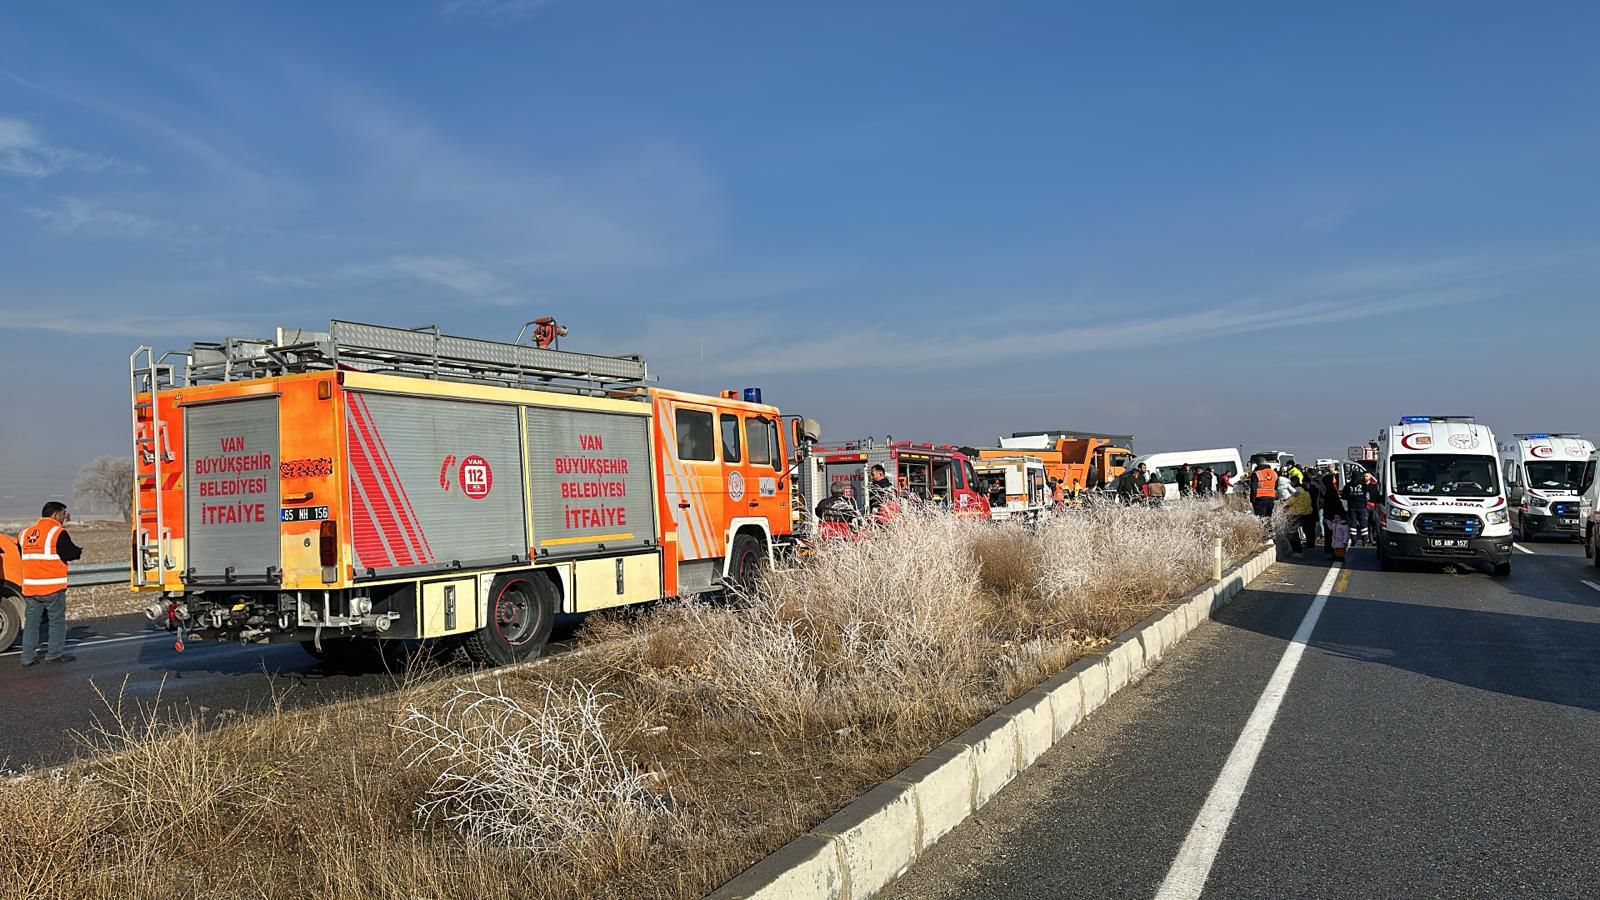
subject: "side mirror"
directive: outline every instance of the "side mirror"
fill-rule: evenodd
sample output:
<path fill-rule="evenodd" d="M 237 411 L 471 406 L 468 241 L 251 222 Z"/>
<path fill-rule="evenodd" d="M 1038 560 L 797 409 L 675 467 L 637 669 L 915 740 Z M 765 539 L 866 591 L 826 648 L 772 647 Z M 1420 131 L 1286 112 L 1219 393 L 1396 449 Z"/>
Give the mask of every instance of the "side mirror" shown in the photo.
<path fill-rule="evenodd" d="M 820 442 L 822 436 L 820 425 L 814 418 L 796 418 L 791 420 L 791 433 L 792 445 L 797 448 L 802 447 L 809 443 Z"/>

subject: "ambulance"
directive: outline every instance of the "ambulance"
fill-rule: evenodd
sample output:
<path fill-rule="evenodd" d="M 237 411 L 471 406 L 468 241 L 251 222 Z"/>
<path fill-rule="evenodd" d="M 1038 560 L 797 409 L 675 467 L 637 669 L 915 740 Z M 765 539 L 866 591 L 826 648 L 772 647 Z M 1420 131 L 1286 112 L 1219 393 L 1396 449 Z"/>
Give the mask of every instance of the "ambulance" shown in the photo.
<path fill-rule="evenodd" d="M 228 340 L 158 357 L 146 346 L 130 356 L 131 410 L 136 475 L 131 585 L 154 598 L 146 613 L 178 636 L 254 643 L 298 641 L 320 659 L 356 652 L 366 639 L 432 639 L 460 645 L 478 664 L 506 664 L 538 656 L 555 617 L 751 583 L 786 550 L 792 535 L 788 457 L 794 445 L 780 413 L 751 388 L 714 397 L 655 388 L 643 360 L 452 336 L 439 332 L 335 321 L 325 333 L 280 329 L 274 340 Z"/>
<path fill-rule="evenodd" d="M 1512 539 L 1508 505 L 1498 467 L 1498 449 L 1492 430 L 1465 416 L 1405 416 L 1395 425 L 1384 428 L 1378 435 L 1378 476 L 1385 500 L 1378 506 L 1377 551 L 1383 570 L 1392 570 L 1404 559 L 1441 563 L 1486 562 L 1497 577 L 1511 572 Z"/>
<path fill-rule="evenodd" d="M 1580 496 L 1585 468 L 1595 445 L 1578 435 L 1569 433 L 1526 433 L 1513 435 L 1515 439 L 1500 445 L 1500 460 L 1510 508 L 1512 529 L 1520 541 L 1530 541 L 1540 536 L 1583 540 Z"/>

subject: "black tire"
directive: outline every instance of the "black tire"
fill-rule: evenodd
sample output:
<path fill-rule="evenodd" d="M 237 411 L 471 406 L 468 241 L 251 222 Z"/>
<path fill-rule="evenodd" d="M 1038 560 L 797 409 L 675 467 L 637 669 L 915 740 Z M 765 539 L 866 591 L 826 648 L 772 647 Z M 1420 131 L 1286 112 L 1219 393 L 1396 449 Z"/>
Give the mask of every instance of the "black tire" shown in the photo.
<path fill-rule="evenodd" d="M 1600 532 L 1591 530 L 1590 539 L 1586 542 L 1591 560 L 1592 565 L 1596 568 L 1600 568 Z"/>
<path fill-rule="evenodd" d="M 546 576 L 516 573 L 499 576 L 491 585 L 487 609 L 487 622 L 464 640 L 463 646 L 472 663 L 482 666 L 508 665 L 537 658 L 546 646 L 553 628 L 557 604 L 556 589 Z"/>
<path fill-rule="evenodd" d="M 23 608 L 21 598 L 8 590 L 0 589 L 0 652 L 8 649 L 20 636 L 22 629 Z"/>
<path fill-rule="evenodd" d="M 741 532 L 735 536 L 730 549 L 728 575 L 728 581 L 742 596 L 750 596 L 763 576 L 768 564 L 768 556 L 762 540 L 746 532 Z"/>
<path fill-rule="evenodd" d="M 1494 577 L 1508 577 L 1511 573 L 1511 562 L 1508 561 L 1500 563 L 1494 563 L 1492 573 Z"/>

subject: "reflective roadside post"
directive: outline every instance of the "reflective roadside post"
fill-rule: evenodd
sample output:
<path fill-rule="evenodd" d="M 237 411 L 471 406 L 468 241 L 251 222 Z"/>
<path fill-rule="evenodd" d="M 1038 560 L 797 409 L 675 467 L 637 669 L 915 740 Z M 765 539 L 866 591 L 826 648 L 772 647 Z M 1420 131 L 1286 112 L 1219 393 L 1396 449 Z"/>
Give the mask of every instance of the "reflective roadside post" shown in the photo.
<path fill-rule="evenodd" d="M 1213 576 L 1214 581 L 1220 582 L 1223 572 L 1223 539 L 1217 538 L 1214 545 Z"/>

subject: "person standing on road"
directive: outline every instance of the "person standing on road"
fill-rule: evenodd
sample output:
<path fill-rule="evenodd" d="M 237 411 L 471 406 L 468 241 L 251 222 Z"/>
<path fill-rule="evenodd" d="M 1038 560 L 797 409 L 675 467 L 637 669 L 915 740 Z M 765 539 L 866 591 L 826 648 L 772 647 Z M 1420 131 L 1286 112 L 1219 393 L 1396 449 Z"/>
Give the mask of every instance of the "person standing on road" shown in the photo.
<path fill-rule="evenodd" d="M 25 606 L 24 626 L 21 649 L 21 665 L 27 668 L 38 663 L 37 652 L 40 636 L 41 618 L 47 619 L 49 629 L 45 661 L 53 663 L 71 662 L 75 657 L 65 653 L 66 623 L 65 619 L 68 564 L 81 558 L 83 552 L 71 539 L 65 528 L 70 516 L 65 505 L 55 500 L 43 505 L 40 520 L 21 532 L 18 539 L 22 568 L 22 589 Z"/>
<path fill-rule="evenodd" d="M 1186 498 L 1192 494 L 1193 488 L 1194 471 L 1188 463 L 1183 463 L 1178 468 L 1176 472 L 1178 493 L 1181 498 Z"/>
<path fill-rule="evenodd" d="M 1196 489 L 1201 496 L 1209 497 L 1216 493 L 1216 476 L 1213 469 L 1209 466 L 1200 467 L 1197 477 Z"/>
<path fill-rule="evenodd" d="M 1336 474 L 1329 473 L 1322 476 L 1322 519 L 1325 548 L 1330 559 L 1334 557 L 1334 549 L 1332 537 L 1332 526 L 1335 521 L 1345 521 L 1347 512 Z"/>
<path fill-rule="evenodd" d="M 1286 504 L 1286 511 L 1290 518 L 1289 539 L 1293 555 L 1302 556 L 1305 545 L 1315 546 L 1316 534 L 1311 494 L 1304 484 L 1294 484 L 1291 495 Z"/>
<path fill-rule="evenodd" d="M 1264 519 L 1270 519 L 1277 496 L 1277 489 L 1279 474 L 1264 460 L 1259 460 L 1250 476 L 1252 507 L 1255 514 Z"/>
<path fill-rule="evenodd" d="M 1368 525 L 1369 520 L 1368 491 L 1364 478 L 1351 478 L 1344 488 L 1343 497 L 1348 513 L 1350 545 L 1358 545 L 1367 543 L 1369 538 Z"/>

